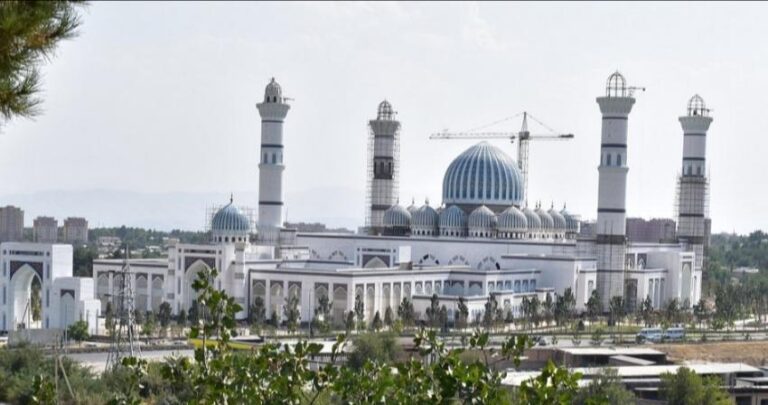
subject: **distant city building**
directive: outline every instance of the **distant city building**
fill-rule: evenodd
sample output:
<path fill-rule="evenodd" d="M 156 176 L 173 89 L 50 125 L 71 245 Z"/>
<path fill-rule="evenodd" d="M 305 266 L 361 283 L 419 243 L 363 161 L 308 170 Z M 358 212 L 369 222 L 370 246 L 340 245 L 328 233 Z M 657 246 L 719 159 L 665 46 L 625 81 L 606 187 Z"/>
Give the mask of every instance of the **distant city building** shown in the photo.
<path fill-rule="evenodd" d="M 9 241 L 23 241 L 23 234 L 24 214 L 23 210 L 17 207 L 8 205 L 10 206 L 0 207 L 0 241 L 4 242 Z"/>
<path fill-rule="evenodd" d="M 105 257 L 108 255 L 110 255 L 121 247 L 122 242 L 121 238 L 114 236 L 100 236 L 97 240 L 97 251 L 100 257 Z"/>
<path fill-rule="evenodd" d="M 676 238 L 676 224 L 674 220 L 667 218 L 659 218 L 647 219 L 634 217 L 627 219 L 626 223 L 628 240 L 632 242 L 646 242 L 651 243 L 670 242 L 674 242 Z"/>
<path fill-rule="evenodd" d="M 63 232 L 64 242 L 69 243 L 86 243 L 88 240 L 88 223 L 85 218 L 77 217 L 70 217 L 64 220 Z"/>
<path fill-rule="evenodd" d="M 56 243 L 58 239 L 58 223 L 56 219 L 52 217 L 40 216 L 33 220 L 33 238 L 35 242 L 42 243 Z"/>

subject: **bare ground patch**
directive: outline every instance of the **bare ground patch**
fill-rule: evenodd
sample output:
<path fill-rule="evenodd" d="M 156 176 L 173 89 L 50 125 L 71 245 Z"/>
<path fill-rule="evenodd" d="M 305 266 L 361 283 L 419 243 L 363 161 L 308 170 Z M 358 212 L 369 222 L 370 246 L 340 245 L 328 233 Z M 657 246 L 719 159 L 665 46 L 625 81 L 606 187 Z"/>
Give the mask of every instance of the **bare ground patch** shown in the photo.
<path fill-rule="evenodd" d="M 768 364 L 768 342 L 761 341 L 747 342 L 720 342 L 681 344 L 667 344 L 653 345 L 653 348 L 667 353 L 670 360 L 674 362 L 681 362 L 685 361 L 692 362 L 700 361 L 709 362 L 740 362 L 755 366 L 762 366 Z"/>

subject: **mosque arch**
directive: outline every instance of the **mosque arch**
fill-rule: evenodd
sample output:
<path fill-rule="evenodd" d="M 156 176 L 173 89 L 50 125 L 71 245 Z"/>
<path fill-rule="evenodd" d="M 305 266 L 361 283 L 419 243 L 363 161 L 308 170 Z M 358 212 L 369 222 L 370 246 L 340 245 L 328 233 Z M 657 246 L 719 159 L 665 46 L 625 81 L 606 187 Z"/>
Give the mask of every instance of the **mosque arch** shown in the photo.
<path fill-rule="evenodd" d="M 493 256 L 487 256 L 481 260 L 477 265 L 477 270 L 500 270 L 501 266 Z"/>
<path fill-rule="evenodd" d="M 418 264 L 421 265 L 432 266 L 439 265 L 440 263 L 438 259 L 433 255 L 433 254 L 430 253 L 423 255 L 419 260 Z"/>
<path fill-rule="evenodd" d="M 464 265 L 469 266 L 470 264 L 468 260 L 462 255 L 458 255 L 454 256 L 450 259 L 448 264 L 451 265 Z"/>
<path fill-rule="evenodd" d="M 45 291 L 48 286 L 44 284 L 40 272 L 28 264 L 24 264 L 11 273 L 9 286 L 10 292 L 10 300 L 6 301 L 10 305 L 9 312 L 11 317 L 9 326 L 6 321 L 6 327 L 11 330 L 15 330 L 18 328 L 31 328 L 34 324 L 32 317 L 32 285 L 36 280 L 40 285 L 41 322 L 48 317 L 46 308 L 49 303 L 44 300 L 46 294 Z"/>
<path fill-rule="evenodd" d="M 335 261 L 349 261 L 347 257 L 343 252 L 339 250 L 336 250 L 330 254 L 328 258 L 328 260 Z"/>
<path fill-rule="evenodd" d="M 192 308 L 193 302 L 197 301 L 198 294 L 192 286 L 194 282 L 198 277 L 198 273 L 202 271 L 210 271 L 211 267 L 201 259 L 198 259 L 191 264 L 184 273 L 184 288 L 183 292 L 185 297 L 184 301 L 187 312 Z M 137 303 L 135 308 L 141 308 Z"/>
<path fill-rule="evenodd" d="M 369 269 L 386 268 L 388 267 L 386 263 L 380 258 L 379 257 L 375 257 L 370 260 L 364 265 L 364 268 Z"/>
<path fill-rule="evenodd" d="M 333 288 L 333 293 L 332 312 L 333 322 L 338 325 L 343 323 L 346 310 L 347 306 L 348 296 L 348 289 L 346 285 L 342 284 L 336 284 Z"/>

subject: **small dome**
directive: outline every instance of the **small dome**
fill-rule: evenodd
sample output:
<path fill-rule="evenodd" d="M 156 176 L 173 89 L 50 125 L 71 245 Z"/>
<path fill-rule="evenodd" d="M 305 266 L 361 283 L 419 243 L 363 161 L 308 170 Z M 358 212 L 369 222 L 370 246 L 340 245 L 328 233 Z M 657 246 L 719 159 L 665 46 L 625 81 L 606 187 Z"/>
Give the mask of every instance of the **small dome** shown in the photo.
<path fill-rule="evenodd" d="M 610 75 L 607 81 L 606 86 L 606 95 L 609 97 L 626 97 L 627 91 L 626 80 L 622 74 L 617 71 Z"/>
<path fill-rule="evenodd" d="M 527 228 L 527 221 L 526 216 L 521 210 L 514 206 L 511 206 L 501 213 L 498 218 L 498 228 L 499 232 L 524 232 Z"/>
<path fill-rule="evenodd" d="M 418 235 L 422 234 L 430 235 L 437 231 L 439 224 L 439 213 L 427 203 L 415 211 L 412 216 L 412 227 L 414 232 Z"/>
<path fill-rule="evenodd" d="M 554 221 L 552 217 L 539 205 L 535 211 L 541 220 L 541 226 L 542 230 L 546 231 L 550 231 L 554 229 Z"/>
<path fill-rule="evenodd" d="M 411 215 L 406 208 L 405 208 L 397 204 L 392 206 L 384 212 L 383 221 L 384 227 L 391 228 L 405 228 L 410 227 L 411 221 Z"/>
<path fill-rule="evenodd" d="M 567 228 L 567 223 L 565 218 L 559 211 L 555 211 L 553 205 L 547 213 L 549 214 L 553 221 L 553 229 L 557 231 L 565 231 Z"/>
<path fill-rule="evenodd" d="M 412 199 L 412 203 L 407 208 L 408 212 L 413 216 L 413 215 L 418 209 L 418 208 L 415 204 L 415 199 Z"/>
<path fill-rule="evenodd" d="M 455 231 L 463 235 L 467 226 L 467 217 L 463 210 L 453 204 L 441 211 L 439 215 L 439 225 L 441 233 L 445 235 L 445 231 Z M 459 234 L 454 236 L 460 236 Z"/>
<path fill-rule="evenodd" d="M 468 227 L 471 229 L 479 229 L 490 230 L 496 227 L 497 221 L 496 214 L 487 207 L 483 205 L 479 207 L 472 211 L 468 218 Z"/>
<path fill-rule="evenodd" d="M 572 233 L 579 233 L 579 220 L 573 215 L 569 213 L 566 209 L 565 204 L 563 208 L 559 213 L 565 218 L 566 222 L 566 228 L 567 232 Z"/>
<path fill-rule="evenodd" d="M 443 203 L 448 204 L 458 204 L 469 211 L 481 205 L 486 205 L 499 211 L 504 207 L 520 204 L 522 197 L 522 188 L 523 180 L 517 163 L 500 149 L 485 142 L 480 142 L 465 151 L 452 161 L 445 173 L 443 185 Z"/>
<path fill-rule="evenodd" d="M 282 103 L 283 101 L 281 86 L 277 83 L 273 77 L 266 87 L 265 90 L 265 95 L 264 102 L 271 103 Z"/>
<path fill-rule="evenodd" d="M 383 100 L 378 106 L 377 119 L 380 120 L 392 120 L 394 116 L 394 112 L 391 104 L 387 100 Z"/>
<path fill-rule="evenodd" d="M 530 208 L 526 206 L 523 211 L 526 218 L 528 229 L 531 231 L 538 231 L 542 229 L 542 223 L 541 219 L 538 214 Z"/>
<path fill-rule="evenodd" d="M 250 232 L 250 219 L 245 215 L 234 205 L 232 200 L 229 201 L 231 202 L 219 210 L 213 217 L 211 224 L 211 229 L 214 234 L 246 234 Z"/>

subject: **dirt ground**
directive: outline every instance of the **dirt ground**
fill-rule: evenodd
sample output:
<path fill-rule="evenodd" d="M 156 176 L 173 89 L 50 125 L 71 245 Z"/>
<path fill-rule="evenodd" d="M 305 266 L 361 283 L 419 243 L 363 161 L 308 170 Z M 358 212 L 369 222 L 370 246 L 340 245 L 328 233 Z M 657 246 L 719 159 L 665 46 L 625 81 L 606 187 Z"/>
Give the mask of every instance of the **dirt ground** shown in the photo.
<path fill-rule="evenodd" d="M 748 342 L 719 342 L 688 344 L 665 344 L 653 345 L 652 348 L 667 353 L 670 361 L 677 362 L 685 361 L 692 362 L 702 361 L 707 362 L 740 362 L 755 366 L 759 366 L 768 365 L 768 342 L 764 341 Z"/>

